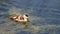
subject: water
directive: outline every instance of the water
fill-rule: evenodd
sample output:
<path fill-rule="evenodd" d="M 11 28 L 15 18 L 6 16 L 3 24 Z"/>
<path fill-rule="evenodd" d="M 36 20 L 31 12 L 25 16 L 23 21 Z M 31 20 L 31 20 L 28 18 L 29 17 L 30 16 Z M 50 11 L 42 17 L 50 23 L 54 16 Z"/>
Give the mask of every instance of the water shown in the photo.
<path fill-rule="evenodd" d="M 0 0 L 0 34 L 60 34 L 60 0 Z M 16 14 L 14 13 L 21 15 L 19 14 L 29 13 L 30 17 L 29 18 L 31 24 L 28 28 L 24 28 L 24 26 L 20 24 L 16 24 L 13 20 L 12 22 L 8 17 L 4 17 L 6 16 L 2 14 L 6 14 L 9 15 Z"/>

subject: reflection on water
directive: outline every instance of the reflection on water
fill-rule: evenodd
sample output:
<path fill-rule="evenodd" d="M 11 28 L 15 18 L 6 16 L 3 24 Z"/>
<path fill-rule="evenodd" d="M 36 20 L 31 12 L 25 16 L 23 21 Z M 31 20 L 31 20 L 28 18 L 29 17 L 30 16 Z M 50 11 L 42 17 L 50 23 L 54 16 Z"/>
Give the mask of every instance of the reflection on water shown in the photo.
<path fill-rule="evenodd" d="M 0 0 L 0 34 L 60 34 L 60 22 L 59 24 L 60 20 L 60 12 L 59 8 L 56 7 L 50 8 L 49 5 L 50 7 L 49 3 L 50 1 L 47 2 L 46 0 L 47 4 L 48 2 L 48 6 L 49 7 L 45 8 L 47 6 L 45 6 L 43 1 L 39 0 L 35 1 L 37 0 L 33 0 L 32 2 L 27 0 L 26 1 L 22 0 Z M 23 27 L 25 26 L 21 24 L 17 24 L 13 21 L 8 18 L 9 17 L 6 18 L 4 14 L 9 15 L 16 14 L 20 14 L 18 15 L 23 14 L 25 13 L 29 13 L 30 17 L 29 18 L 30 22 L 30 26 L 26 28 Z M 39 2 L 41 6 L 42 5 L 40 9 Z M 53 4 L 53 0 L 52 3 L 53 5 L 55 2 L 55 0 Z M 38 6 L 39 7 L 36 6 L 37 4 Z M 58 8 L 56 9 L 53 8 Z M 20 2 L 19 3 L 19 1 L 20 1 Z M 58 4 L 57 3 L 57 5 L 58 5 Z M 43 5 L 44 5 L 44 6 L 43 7 Z M 49 9 L 48 10 L 48 8 L 49 8 Z"/>

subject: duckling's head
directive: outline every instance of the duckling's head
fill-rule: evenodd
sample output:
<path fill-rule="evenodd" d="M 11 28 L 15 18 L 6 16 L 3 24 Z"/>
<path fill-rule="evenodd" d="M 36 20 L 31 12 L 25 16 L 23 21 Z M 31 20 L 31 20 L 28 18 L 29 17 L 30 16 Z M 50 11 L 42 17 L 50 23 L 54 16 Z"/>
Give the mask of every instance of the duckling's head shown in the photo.
<path fill-rule="evenodd" d="M 26 12 L 24 15 L 24 18 L 28 18 L 29 16 Z"/>

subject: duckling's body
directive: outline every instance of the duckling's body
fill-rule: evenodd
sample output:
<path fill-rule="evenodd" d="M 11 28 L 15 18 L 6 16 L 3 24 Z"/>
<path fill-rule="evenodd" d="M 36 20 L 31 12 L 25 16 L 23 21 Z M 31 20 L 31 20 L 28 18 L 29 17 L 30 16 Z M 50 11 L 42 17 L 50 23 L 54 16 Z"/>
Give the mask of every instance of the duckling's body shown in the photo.
<path fill-rule="evenodd" d="M 24 14 L 23 16 L 17 15 L 16 14 L 12 16 L 11 15 L 10 19 L 14 20 L 14 21 L 22 24 L 25 25 L 26 28 L 29 24 L 28 21 L 28 15 Z"/>

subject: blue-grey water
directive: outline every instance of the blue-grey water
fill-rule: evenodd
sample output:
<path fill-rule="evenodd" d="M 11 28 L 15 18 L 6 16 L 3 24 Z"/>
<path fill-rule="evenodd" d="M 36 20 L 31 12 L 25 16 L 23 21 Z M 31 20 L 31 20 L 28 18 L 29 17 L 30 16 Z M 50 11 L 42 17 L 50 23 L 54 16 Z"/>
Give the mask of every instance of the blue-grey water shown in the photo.
<path fill-rule="evenodd" d="M 0 0 L 0 34 L 60 34 L 60 0 Z M 30 17 L 29 18 L 31 24 L 28 28 L 24 28 L 24 26 L 20 24 L 16 24 L 15 22 L 11 20 L 7 17 L 6 18 L 4 14 L 9 15 L 16 14 L 20 14 L 18 15 L 26 13 L 29 13 Z"/>

